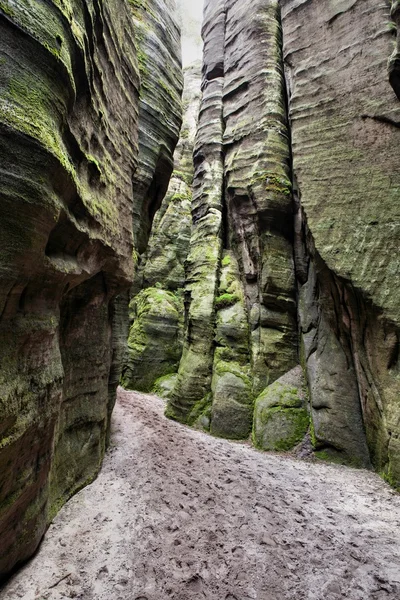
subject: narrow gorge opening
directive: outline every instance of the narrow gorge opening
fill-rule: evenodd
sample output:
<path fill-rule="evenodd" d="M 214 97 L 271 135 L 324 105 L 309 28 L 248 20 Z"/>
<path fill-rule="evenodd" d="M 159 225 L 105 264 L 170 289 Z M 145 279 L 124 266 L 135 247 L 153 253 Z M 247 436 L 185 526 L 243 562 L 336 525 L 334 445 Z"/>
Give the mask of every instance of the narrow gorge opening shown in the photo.
<path fill-rule="evenodd" d="M 0 598 L 35 600 L 68 598 L 103 599 L 328 600 L 395 600 L 399 598 L 400 489 L 399 226 L 400 172 L 396 150 L 399 143 L 399 3 L 395 0 L 251 0 L 155 0 L 40 1 L 0 1 L 0 232 L 4 247 L 0 255 L 0 535 Z M 10 579 L 38 548 L 37 556 Z"/>

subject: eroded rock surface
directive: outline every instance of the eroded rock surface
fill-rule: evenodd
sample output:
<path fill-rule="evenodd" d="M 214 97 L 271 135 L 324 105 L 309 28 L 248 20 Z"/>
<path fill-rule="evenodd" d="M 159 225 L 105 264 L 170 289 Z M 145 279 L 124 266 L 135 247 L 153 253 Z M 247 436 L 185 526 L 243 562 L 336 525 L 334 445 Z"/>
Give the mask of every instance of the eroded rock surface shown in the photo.
<path fill-rule="evenodd" d="M 172 417 L 192 423 L 205 416 L 212 432 L 226 437 L 245 438 L 251 431 L 253 400 L 265 387 L 297 364 L 297 334 L 294 265 L 292 244 L 293 230 L 289 135 L 287 127 L 278 2 L 274 1 L 252 3 L 222 0 L 218 2 L 206 2 L 203 35 L 205 43 L 202 87 L 203 95 L 194 157 L 195 173 L 192 209 L 193 226 L 187 276 L 188 320 L 184 350 L 179 370 L 177 386 L 167 412 Z"/>
<path fill-rule="evenodd" d="M 160 377 L 165 383 L 165 377 L 176 373 L 182 353 L 184 318 L 184 303 L 183 288 L 185 280 L 185 263 L 189 249 L 191 226 L 190 216 L 192 193 L 193 165 L 192 156 L 200 99 L 200 63 L 195 63 L 184 70 L 183 117 L 182 129 L 174 157 L 174 169 L 166 197 L 156 215 L 147 251 L 142 256 L 131 292 L 130 317 L 131 322 L 126 363 L 123 370 L 122 382 L 126 388 L 149 392 L 155 384 L 159 390 Z"/>
<path fill-rule="evenodd" d="M 400 234 L 399 207 L 400 173 L 395 151 L 400 142 L 400 104 L 389 83 L 389 78 L 396 91 L 396 57 L 393 53 L 393 33 L 387 4 L 372 1 L 331 3 L 327 2 L 282 0 L 282 16 L 285 66 L 287 74 L 293 146 L 294 175 L 300 201 L 300 208 L 297 217 L 297 232 L 302 240 L 297 247 L 301 323 L 304 357 L 309 383 L 316 444 L 331 452 L 343 453 L 361 464 L 368 464 L 370 455 L 373 465 L 396 483 L 400 483 L 399 338 L 400 308 L 400 271 L 398 254 Z M 398 19 L 398 6 L 394 2 L 391 18 Z"/>
<path fill-rule="evenodd" d="M 400 306 L 399 283 L 399 172 L 396 150 L 399 144 L 398 57 L 399 2 L 377 3 L 372 0 L 289 0 L 257 2 L 224 0 L 206 2 L 203 31 L 204 53 L 201 112 L 194 156 L 195 174 L 192 213 L 193 224 L 186 283 L 186 323 L 184 351 L 167 413 L 172 417 L 226 437 L 247 438 L 254 420 L 253 436 L 259 447 L 276 447 L 273 428 L 287 430 L 287 441 L 300 437 L 287 429 L 288 410 L 310 411 L 310 435 L 321 456 L 375 468 L 396 485 L 400 484 L 399 335 Z M 296 408 L 277 402 L 275 381 L 300 365 L 304 368 L 309 390 Z M 306 431 L 306 420 L 302 411 L 299 430 Z"/>
<path fill-rule="evenodd" d="M 65 500 L 97 474 L 103 457 L 121 364 L 123 313 L 113 301 L 117 294 L 130 286 L 134 271 L 133 255 L 145 243 L 155 206 L 131 190 L 138 186 L 138 160 L 139 106 L 141 52 L 135 20 L 142 18 L 155 47 L 150 82 L 154 99 L 163 82 L 168 89 L 147 120 L 156 132 L 160 151 L 146 161 L 146 181 L 156 178 L 158 195 L 167 187 L 180 120 L 179 33 L 174 20 L 174 1 L 151 0 L 146 4 L 117 0 L 90 2 L 17 2 L 6 0 L 0 3 L 0 192 L 2 211 L 0 222 L 1 253 L 0 268 L 0 577 L 35 550 L 48 524 Z M 164 73 L 168 65 L 172 73 L 169 80 Z M 161 168 L 163 175 L 162 186 L 157 178 Z M 145 103 L 142 84 L 141 104 Z"/>
<path fill-rule="evenodd" d="M 302 368 L 298 366 L 287 373 L 265 389 L 255 401 L 253 432 L 253 442 L 256 447 L 263 450 L 278 451 L 284 451 L 292 448 L 301 442 L 308 431 L 309 423 L 309 418 L 307 410 L 307 401 L 306 385 L 304 380 Z"/>

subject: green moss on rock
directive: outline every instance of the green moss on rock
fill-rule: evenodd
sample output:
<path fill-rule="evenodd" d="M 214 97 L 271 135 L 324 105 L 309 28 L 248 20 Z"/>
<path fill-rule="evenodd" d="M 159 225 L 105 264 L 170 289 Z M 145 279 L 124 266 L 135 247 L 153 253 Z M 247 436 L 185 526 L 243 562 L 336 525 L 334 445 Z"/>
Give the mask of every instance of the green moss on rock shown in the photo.
<path fill-rule="evenodd" d="M 177 381 L 177 373 L 172 373 L 161 377 L 156 380 L 151 390 L 152 393 L 164 399 L 168 399 L 172 393 Z"/>
<path fill-rule="evenodd" d="M 253 442 L 256 447 L 263 450 L 287 451 L 292 449 L 303 439 L 309 428 L 310 420 L 305 404 L 304 385 L 301 367 L 297 367 L 269 386 L 259 395 L 255 402 L 253 429 Z"/>
<path fill-rule="evenodd" d="M 127 388 L 146 392 L 150 392 L 159 378 L 168 375 L 177 370 L 182 348 L 183 302 L 182 297 L 166 290 L 155 288 L 147 288 L 138 294 L 131 302 L 131 313 L 133 320 L 128 339 L 128 359 L 122 375 L 122 385 Z"/>
<path fill-rule="evenodd" d="M 276 451 L 288 451 L 294 448 L 304 438 L 309 426 L 309 417 L 307 411 L 303 409 L 292 409 L 276 407 L 261 411 L 260 407 L 256 407 L 257 412 L 253 427 L 253 442 L 256 447 L 263 450 Z"/>

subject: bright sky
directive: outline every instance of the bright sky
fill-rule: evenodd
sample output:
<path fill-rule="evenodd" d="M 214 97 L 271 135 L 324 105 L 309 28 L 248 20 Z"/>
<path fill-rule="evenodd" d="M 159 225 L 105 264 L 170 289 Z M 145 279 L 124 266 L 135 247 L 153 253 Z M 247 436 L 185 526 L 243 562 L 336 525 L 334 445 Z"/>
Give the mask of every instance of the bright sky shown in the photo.
<path fill-rule="evenodd" d="M 183 65 L 186 66 L 194 61 L 202 58 L 202 47 L 201 32 L 203 8 L 204 0 L 178 0 L 178 4 L 181 12 L 182 22 L 182 51 Z"/>

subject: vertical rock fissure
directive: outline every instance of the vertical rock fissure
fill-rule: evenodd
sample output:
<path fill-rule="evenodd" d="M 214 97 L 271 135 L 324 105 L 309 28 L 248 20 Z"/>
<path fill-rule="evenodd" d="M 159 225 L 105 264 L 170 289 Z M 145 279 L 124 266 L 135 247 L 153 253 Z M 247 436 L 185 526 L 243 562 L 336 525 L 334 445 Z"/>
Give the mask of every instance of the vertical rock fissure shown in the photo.
<path fill-rule="evenodd" d="M 177 378 L 177 370 L 182 353 L 183 339 L 183 331 L 187 331 L 189 340 L 191 336 L 188 319 L 190 303 L 190 291 L 184 290 L 185 280 L 184 267 L 189 249 L 191 222 L 191 211 L 193 168 L 192 159 L 200 95 L 201 62 L 195 62 L 184 69 L 184 85 L 182 101 L 183 109 L 183 120 L 179 141 L 174 154 L 174 169 L 167 193 L 155 218 L 147 251 L 141 256 L 134 283 L 131 290 L 130 313 L 131 322 L 128 343 L 127 359 L 123 371 L 122 384 L 128 388 L 168 396 Z"/>
<path fill-rule="evenodd" d="M 274 0 L 258 1 L 251 11 L 237 0 L 222 0 L 217 3 L 206 2 L 203 35 L 205 41 L 203 99 L 200 115 L 197 146 L 194 155 L 196 169 L 193 204 L 193 225 L 187 284 L 191 299 L 185 347 L 179 370 L 177 385 L 170 400 L 167 415 L 210 429 L 212 434 L 241 439 L 249 436 L 253 420 L 254 399 L 270 384 L 297 366 L 298 355 L 293 248 L 293 209 L 290 178 L 290 146 L 288 142 L 287 117 L 282 62 L 282 44 L 278 3 Z M 212 155 L 219 161 L 218 179 L 212 196 L 204 186 L 207 163 Z M 216 230 L 211 228 L 206 215 L 212 215 L 213 202 L 221 223 Z M 204 253 L 203 266 L 195 250 L 205 243 L 215 254 Z M 208 195 L 196 194 L 196 186 Z M 195 296 L 201 292 L 202 304 Z M 216 103 L 212 112 L 212 97 Z M 197 331 L 202 333 L 200 344 Z"/>
<path fill-rule="evenodd" d="M 190 297 L 187 328 L 182 357 L 179 368 L 176 387 L 170 399 L 167 413 L 170 417 L 191 423 L 201 420 L 209 421 L 210 393 L 212 382 L 212 368 L 215 349 L 215 309 L 214 302 L 219 284 L 221 256 L 223 251 L 224 227 L 224 157 L 222 142 L 224 130 L 222 96 L 224 72 L 224 50 L 222 43 L 224 39 L 226 17 L 225 2 L 221 0 L 214 5 L 206 5 L 203 32 L 208 25 L 208 18 L 210 14 L 218 35 L 208 43 L 205 36 L 205 53 L 210 57 L 210 61 L 204 60 L 203 67 L 202 96 L 194 154 L 194 171 L 192 210 L 192 228 L 190 250 L 187 261 L 186 282 L 186 292 Z"/>

